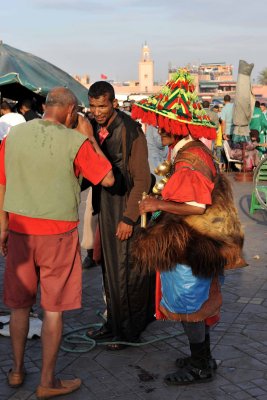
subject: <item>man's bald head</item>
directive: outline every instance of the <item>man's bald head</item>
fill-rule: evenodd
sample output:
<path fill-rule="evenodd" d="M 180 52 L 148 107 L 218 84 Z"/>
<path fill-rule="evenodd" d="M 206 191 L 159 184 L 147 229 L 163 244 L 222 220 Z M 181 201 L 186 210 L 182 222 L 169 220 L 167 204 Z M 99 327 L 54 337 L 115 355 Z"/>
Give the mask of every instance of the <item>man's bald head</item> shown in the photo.
<path fill-rule="evenodd" d="M 48 119 L 62 124 L 69 128 L 75 126 L 78 116 L 77 111 L 78 105 L 78 101 L 76 97 L 73 92 L 69 89 L 64 87 L 54 87 L 48 94 L 46 98 L 44 119 Z"/>
<path fill-rule="evenodd" d="M 72 91 L 67 88 L 63 87 L 56 87 L 51 90 L 48 94 L 46 98 L 46 106 L 52 106 L 50 107 L 57 106 L 62 106 L 64 107 L 69 105 L 73 105 L 78 106 L 78 101 L 76 97 Z"/>

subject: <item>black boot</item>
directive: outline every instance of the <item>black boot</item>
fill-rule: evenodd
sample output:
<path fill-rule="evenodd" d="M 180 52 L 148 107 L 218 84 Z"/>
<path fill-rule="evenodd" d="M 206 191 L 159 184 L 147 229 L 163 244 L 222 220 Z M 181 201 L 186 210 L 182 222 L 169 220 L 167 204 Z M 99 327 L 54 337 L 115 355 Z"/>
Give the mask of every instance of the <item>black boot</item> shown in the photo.
<path fill-rule="evenodd" d="M 208 349 L 207 342 L 205 341 L 201 343 L 190 343 L 191 356 L 191 360 L 190 364 L 195 367 L 204 370 L 210 369 L 209 365 L 209 361 L 208 354 L 211 351 Z"/>
<path fill-rule="evenodd" d="M 216 361 L 212 356 L 210 348 L 210 336 L 208 332 L 205 336 L 205 340 L 207 355 L 210 368 L 214 371 L 217 370 L 218 367 Z"/>
<path fill-rule="evenodd" d="M 216 360 L 213 358 L 212 357 L 210 347 L 210 336 L 211 335 L 207 334 L 205 336 L 205 342 L 207 355 L 208 359 L 209 367 L 214 371 L 216 371 L 218 367 L 217 366 Z M 175 363 L 176 367 L 181 368 L 182 368 L 190 364 L 191 362 L 191 356 L 187 357 L 181 358 L 176 359 Z"/>
<path fill-rule="evenodd" d="M 177 372 L 170 374 L 166 375 L 164 381 L 169 385 L 186 385 L 190 384 L 199 383 L 210 382 L 213 378 L 213 372 L 209 365 L 208 353 L 207 348 L 207 344 L 205 340 L 204 342 L 200 343 L 190 343 L 190 347 L 191 353 L 190 362 L 182 367 L 179 368 Z"/>
<path fill-rule="evenodd" d="M 89 249 L 88 251 L 87 249 L 87 255 L 84 260 L 82 264 L 82 267 L 85 269 L 91 268 L 95 266 L 96 266 L 96 264 L 94 260 L 93 259 L 93 249 Z"/>

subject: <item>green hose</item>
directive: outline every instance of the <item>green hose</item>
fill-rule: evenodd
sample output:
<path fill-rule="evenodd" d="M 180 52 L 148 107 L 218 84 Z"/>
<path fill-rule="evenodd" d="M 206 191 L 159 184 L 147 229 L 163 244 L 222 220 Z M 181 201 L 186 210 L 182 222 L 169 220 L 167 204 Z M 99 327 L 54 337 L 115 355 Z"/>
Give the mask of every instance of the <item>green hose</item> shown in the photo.
<path fill-rule="evenodd" d="M 86 333 L 80 334 L 76 333 L 78 332 L 90 329 L 90 328 L 97 329 L 101 328 L 103 325 L 101 322 L 96 324 L 91 324 L 83 328 L 79 328 L 63 335 L 62 346 L 61 344 L 60 349 L 66 352 L 75 353 L 82 353 L 89 352 L 97 346 L 102 346 L 112 344 L 121 344 L 126 345 L 130 347 L 139 347 L 155 343 L 164 340 L 180 336 L 185 334 L 183 333 L 177 333 L 163 336 L 147 341 L 143 342 L 139 342 L 113 341 L 97 342 L 86 335 Z M 75 348 L 66 347 L 64 344 L 68 344 L 66 343 L 76 346 Z M 102 317 L 105 320 L 104 316 L 99 312 L 97 312 L 97 315 Z M 78 344 L 83 346 L 77 347 Z"/>

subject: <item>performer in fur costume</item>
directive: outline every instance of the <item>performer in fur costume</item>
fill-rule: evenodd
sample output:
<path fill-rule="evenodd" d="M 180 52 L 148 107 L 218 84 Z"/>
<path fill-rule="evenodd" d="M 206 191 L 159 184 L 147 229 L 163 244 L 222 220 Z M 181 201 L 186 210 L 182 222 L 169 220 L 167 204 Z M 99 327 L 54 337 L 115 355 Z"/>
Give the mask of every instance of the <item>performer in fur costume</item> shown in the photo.
<path fill-rule="evenodd" d="M 186 70 L 180 69 L 162 89 L 160 94 L 149 98 L 136 104 L 133 108 L 132 116 L 148 123 L 158 126 L 163 145 L 169 145 L 169 157 L 172 171 L 161 182 L 166 184 L 159 195 L 161 184 L 157 185 L 154 190 L 157 196 L 148 196 L 139 203 L 140 215 L 152 212 L 152 218 L 147 228 L 140 230 L 134 245 L 134 256 L 141 268 L 158 270 L 158 306 L 156 312 L 157 318 L 181 321 L 189 341 L 191 356 L 176 360 L 177 371 L 165 377 L 165 383 L 172 385 L 183 385 L 203 382 L 212 380 L 218 365 L 211 355 L 210 346 L 209 325 L 218 321 L 222 298 L 220 289 L 223 278 L 224 269 L 240 267 L 245 265 L 242 255 L 243 235 L 234 202 L 230 184 L 224 176 L 218 175 L 211 151 L 198 139 L 202 138 L 213 139 L 217 136 L 215 128 L 202 108 L 195 93 L 191 77 Z"/>

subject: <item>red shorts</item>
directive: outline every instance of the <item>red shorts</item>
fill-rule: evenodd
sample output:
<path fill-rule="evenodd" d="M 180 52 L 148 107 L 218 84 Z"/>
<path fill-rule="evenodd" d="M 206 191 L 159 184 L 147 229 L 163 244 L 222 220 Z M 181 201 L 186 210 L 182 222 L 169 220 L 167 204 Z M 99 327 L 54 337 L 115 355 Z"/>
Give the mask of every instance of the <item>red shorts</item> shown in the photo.
<path fill-rule="evenodd" d="M 77 228 L 73 230 L 62 234 L 50 235 L 30 235 L 17 233 L 10 230 L 8 240 L 8 251 L 4 279 L 4 303 L 10 308 L 22 308 L 29 307 L 35 304 L 38 286 L 40 283 L 41 305 L 44 310 L 56 312 L 74 309 L 81 308 L 82 282 L 82 273 L 80 248 Z"/>

